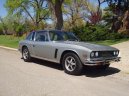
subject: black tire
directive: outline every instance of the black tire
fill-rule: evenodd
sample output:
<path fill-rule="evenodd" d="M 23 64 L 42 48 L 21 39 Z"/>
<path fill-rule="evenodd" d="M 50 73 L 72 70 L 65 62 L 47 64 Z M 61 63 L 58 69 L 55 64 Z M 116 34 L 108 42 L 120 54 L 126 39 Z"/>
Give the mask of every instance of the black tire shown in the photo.
<path fill-rule="evenodd" d="M 109 68 L 110 64 L 106 64 L 104 65 L 100 65 L 97 67 L 98 69 L 103 71 Z"/>
<path fill-rule="evenodd" d="M 30 52 L 29 51 L 27 47 L 24 47 L 22 51 L 22 57 L 25 62 L 30 62 L 31 60 Z"/>
<path fill-rule="evenodd" d="M 80 75 L 81 72 L 83 68 L 83 66 L 79 58 L 76 54 L 71 52 L 70 53 L 67 53 L 63 56 L 62 65 L 63 65 L 63 68 L 65 73 L 70 74 L 70 75 Z M 69 60 L 70 58 L 72 59 L 71 64 Z M 68 67 L 69 64 L 69 67 Z M 70 68 L 71 67 L 71 68 Z M 70 70 L 71 69 L 71 70 Z"/>

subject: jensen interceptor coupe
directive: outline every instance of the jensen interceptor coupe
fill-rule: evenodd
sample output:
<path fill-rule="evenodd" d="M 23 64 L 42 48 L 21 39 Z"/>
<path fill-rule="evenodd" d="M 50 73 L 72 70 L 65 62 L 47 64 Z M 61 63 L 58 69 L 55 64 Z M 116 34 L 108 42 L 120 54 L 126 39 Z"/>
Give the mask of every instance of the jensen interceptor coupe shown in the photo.
<path fill-rule="evenodd" d="M 69 74 L 74 75 L 79 75 L 81 72 L 83 68 L 83 66 L 87 65 L 90 66 L 99 66 L 103 69 L 104 69 L 108 68 L 111 62 L 115 62 L 120 61 L 120 57 L 118 57 L 119 53 L 119 50 L 113 47 L 103 45 L 99 45 L 90 43 L 84 42 L 79 41 L 77 37 L 71 32 L 67 32 L 56 30 L 41 30 L 43 31 L 38 31 L 30 32 L 30 33 L 26 38 L 25 40 L 20 41 L 19 46 L 19 50 L 22 54 L 22 58 L 23 58 L 25 62 L 29 62 L 32 58 L 37 58 L 53 62 L 57 63 L 62 64 L 64 71 Z"/>

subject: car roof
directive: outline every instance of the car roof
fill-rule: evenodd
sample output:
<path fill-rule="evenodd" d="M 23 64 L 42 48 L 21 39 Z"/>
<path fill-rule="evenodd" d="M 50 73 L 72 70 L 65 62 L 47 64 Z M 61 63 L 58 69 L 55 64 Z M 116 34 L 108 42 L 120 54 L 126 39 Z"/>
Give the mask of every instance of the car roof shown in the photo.
<path fill-rule="evenodd" d="M 39 30 L 37 31 L 32 31 L 35 32 L 47 32 L 49 30 Z"/>
<path fill-rule="evenodd" d="M 32 31 L 35 32 L 66 32 L 68 31 L 60 30 L 41 30 L 37 31 Z"/>

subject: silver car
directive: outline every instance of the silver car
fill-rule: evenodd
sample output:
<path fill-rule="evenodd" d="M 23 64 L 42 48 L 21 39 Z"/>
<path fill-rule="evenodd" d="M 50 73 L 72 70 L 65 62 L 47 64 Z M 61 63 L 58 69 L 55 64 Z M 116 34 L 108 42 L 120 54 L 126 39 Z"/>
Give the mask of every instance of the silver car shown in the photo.
<path fill-rule="evenodd" d="M 120 60 L 120 57 L 118 57 L 119 53 L 119 50 L 115 48 L 108 46 L 93 44 L 92 43 L 80 42 L 76 36 L 71 32 L 67 32 L 56 30 L 52 30 L 46 31 L 48 30 L 41 30 L 43 31 L 38 31 L 32 32 L 27 36 L 25 40 L 19 42 L 19 50 L 22 54 L 22 56 L 25 62 L 29 62 L 32 58 L 32 57 L 41 59 L 57 63 L 62 64 L 64 71 L 69 74 L 74 75 L 78 75 L 80 74 L 82 70 L 84 65 L 95 66 L 100 66 L 100 68 L 104 69 L 108 68 L 111 62 L 115 62 Z"/>

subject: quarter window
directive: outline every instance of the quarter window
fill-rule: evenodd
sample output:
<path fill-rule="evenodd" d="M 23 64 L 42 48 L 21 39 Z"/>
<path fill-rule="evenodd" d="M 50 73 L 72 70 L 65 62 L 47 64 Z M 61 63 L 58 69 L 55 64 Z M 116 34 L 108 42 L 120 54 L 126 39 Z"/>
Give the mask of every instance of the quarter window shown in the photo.
<path fill-rule="evenodd" d="M 33 40 L 33 36 L 34 32 L 32 32 L 27 36 L 26 40 L 32 41 Z"/>

